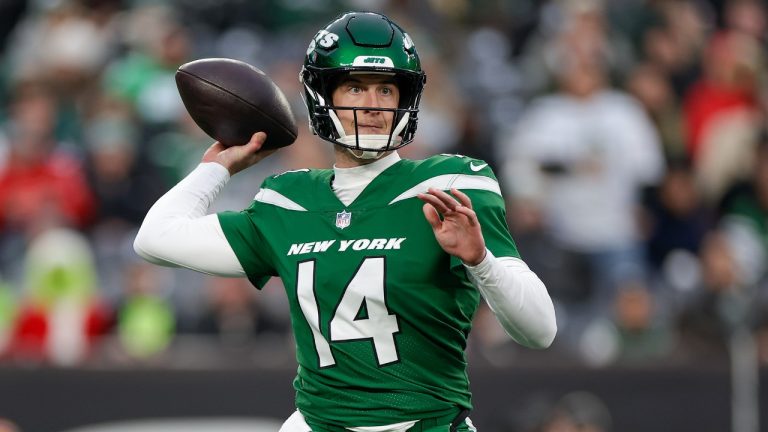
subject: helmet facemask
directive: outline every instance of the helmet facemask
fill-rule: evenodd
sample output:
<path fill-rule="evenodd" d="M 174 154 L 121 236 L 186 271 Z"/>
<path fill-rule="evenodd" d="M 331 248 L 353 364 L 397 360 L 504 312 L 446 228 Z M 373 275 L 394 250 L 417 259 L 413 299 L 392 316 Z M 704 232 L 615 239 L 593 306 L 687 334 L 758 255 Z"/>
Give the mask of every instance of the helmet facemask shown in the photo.
<path fill-rule="evenodd" d="M 333 143 L 356 151 L 355 156 L 366 159 L 378 157 L 381 153 L 397 149 L 406 145 L 412 141 L 416 130 L 418 109 L 421 92 L 415 92 L 413 87 L 418 87 L 418 83 L 412 82 L 424 77 L 416 75 L 412 77 L 396 79 L 396 84 L 400 92 L 400 102 L 397 108 L 368 107 L 360 106 L 337 106 L 332 104 L 332 94 L 336 87 L 342 80 L 340 75 L 345 76 L 346 72 L 325 80 L 323 74 L 317 74 L 316 78 L 318 82 L 316 86 L 310 86 L 304 79 L 305 93 L 305 101 L 309 107 L 313 108 L 314 119 L 310 116 L 311 120 L 310 125 L 320 137 Z M 361 134 L 357 132 L 358 116 L 359 111 L 376 111 L 384 113 L 392 113 L 393 118 L 388 134 Z M 354 134 L 347 134 L 339 118 L 338 111 L 351 111 L 354 119 L 355 130 Z M 354 74 L 366 74 L 371 72 L 354 70 L 347 73 Z M 385 75 L 395 75 L 390 72 Z"/>

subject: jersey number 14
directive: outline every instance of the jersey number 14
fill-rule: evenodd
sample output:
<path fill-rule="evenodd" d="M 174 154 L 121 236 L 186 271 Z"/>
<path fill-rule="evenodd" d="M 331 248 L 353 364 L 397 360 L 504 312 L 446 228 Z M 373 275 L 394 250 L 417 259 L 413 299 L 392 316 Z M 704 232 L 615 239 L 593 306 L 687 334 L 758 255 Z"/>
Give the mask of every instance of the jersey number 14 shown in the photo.
<path fill-rule="evenodd" d="M 361 340 L 371 340 L 379 366 L 399 361 L 394 335 L 399 332 L 397 316 L 389 313 L 385 300 L 385 257 L 369 257 L 364 259 L 345 289 L 340 301 L 337 305 L 330 321 L 328 341 L 322 334 L 320 330 L 321 315 L 317 303 L 315 280 L 315 261 L 305 261 L 298 264 L 297 289 L 299 304 L 312 332 L 320 367 L 330 367 L 336 364 L 329 342 L 337 342 Z M 364 317 L 359 316 L 363 306 L 366 313 Z"/>

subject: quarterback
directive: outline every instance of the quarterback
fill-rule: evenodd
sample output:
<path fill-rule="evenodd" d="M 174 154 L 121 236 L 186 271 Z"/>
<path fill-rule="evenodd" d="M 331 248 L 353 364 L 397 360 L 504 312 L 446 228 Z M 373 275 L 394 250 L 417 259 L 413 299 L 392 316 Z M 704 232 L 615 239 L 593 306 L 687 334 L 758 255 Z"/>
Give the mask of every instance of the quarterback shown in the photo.
<path fill-rule="evenodd" d="M 332 169 L 302 169 L 267 177 L 250 207 L 242 211 L 205 214 L 211 202 L 234 174 L 259 162 L 271 152 L 259 151 L 267 135 L 259 131 L 244 145 L 227 148 L 216 142 L 204 153 L 201 164 L 150 209 L 134 242 L 135 251 L 150 262 L 229 277 L 246 277 L 259 289 L 272 275 L 281 277 L 289 302 L 298 366 L 294 382 L 296 411 L 283 424 L 281 432 L 340 432 L 475 431 L 467 415 L 472 406 L 466 368 L 465 349 L 476 309 L 482 296 L 511 338 L 532 349 L 549 347 L 556 333 L 554 308 L 544 285 L 521 259 L 506 225 L 504 200 L 493 172 L 484 161 L 457 155 L 440 155 L 421 160 L 400 159 L 397 149 L 414 140 L 419 102 L 426 79 L 412 40 L 398 25 L 379 13 L 345 13 L 316 34 L 310 43 L 300 75 L 313 133 L 334 145 L 336 161 Z"/>

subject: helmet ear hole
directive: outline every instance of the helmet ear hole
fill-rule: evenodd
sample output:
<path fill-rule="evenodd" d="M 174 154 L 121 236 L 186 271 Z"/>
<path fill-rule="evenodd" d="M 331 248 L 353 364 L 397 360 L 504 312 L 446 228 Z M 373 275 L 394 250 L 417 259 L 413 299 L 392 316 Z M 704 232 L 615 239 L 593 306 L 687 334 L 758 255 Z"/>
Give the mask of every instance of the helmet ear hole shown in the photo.
<path fill-rule="evenodd" d="M 311 73 L 306 68 L 302 68 L 302 69 L 299 75 L 300 82 L 305 83 L 310 83 L 311 81 Z"/>

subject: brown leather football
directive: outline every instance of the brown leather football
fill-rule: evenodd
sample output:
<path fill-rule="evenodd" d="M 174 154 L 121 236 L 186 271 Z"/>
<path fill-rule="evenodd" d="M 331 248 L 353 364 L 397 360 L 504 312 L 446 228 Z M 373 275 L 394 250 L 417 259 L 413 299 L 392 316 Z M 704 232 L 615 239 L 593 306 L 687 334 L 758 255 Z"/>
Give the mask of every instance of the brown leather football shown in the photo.
<path fill-rule="evenodd" d="M 222 58 L 206 58 L 187 63 L 179 67 L 175 75 L 177 87 L 185 107 L 198 126 L 210 136 L 226 146 L 247 144 L 254 132 L 264 131 L 267 135 L 263 148 L 268 149 L 283 147 L 291 144 L 296 140 L 298 131 L 296 121 L 286 97 L 273 81 L 262 71 L 242 61 Z"/>

